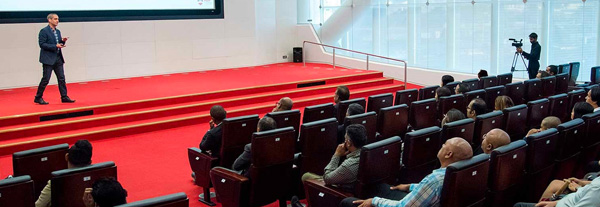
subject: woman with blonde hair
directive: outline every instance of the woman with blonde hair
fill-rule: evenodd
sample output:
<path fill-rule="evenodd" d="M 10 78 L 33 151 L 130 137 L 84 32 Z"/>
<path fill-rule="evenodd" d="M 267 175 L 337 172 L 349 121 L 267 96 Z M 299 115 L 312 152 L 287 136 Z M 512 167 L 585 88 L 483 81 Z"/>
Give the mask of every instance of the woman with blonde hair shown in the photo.
<path fill-rule="evenodd" d="M 493 110 L 502 110 L 506 108 L 508 108 L 514 106 L 514 104 L 512 100 L 509 96 L 504 95 L 502 96 L 498 96 L 495 100 L 495 109 Z"/>

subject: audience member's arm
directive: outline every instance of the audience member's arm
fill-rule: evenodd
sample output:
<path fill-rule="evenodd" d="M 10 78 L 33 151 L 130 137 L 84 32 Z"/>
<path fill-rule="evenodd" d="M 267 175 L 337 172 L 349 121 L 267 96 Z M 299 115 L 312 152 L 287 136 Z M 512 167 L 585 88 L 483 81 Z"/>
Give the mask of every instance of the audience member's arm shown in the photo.
<path fill-rule="evenodd" d="M 211 131 L 207 131 L 202 140 L 199 147 L 203 152 L 206 152 L 214 148 L 217 143 Z M 210 153 L 214 153 L 216 152 L 212 152 Z"/>
<path fill-rule="evenodd" d="M 572 207 L 580 207 L 597 206 L 599 202 L 600 204 L 600 196 L 598 196 L 597 191 L 593 192 L 594 191 L 591 191 L 585 194 L 577 204 Z"/>
<path fill-rule="evenodd" d="M 46 186 L 45 186 L 40 195 L 38 199 L 35 203 L 35 207 L 46 207 L 50 206 L 51 196 L 51 183 L 49 180 Z"/>
<path fill-rule="evenodd" d="M 323 179 L 326 184 L 338 184 L 349 183 L 355 180 L 356 176 L 350 168 L 349 170 L 349 166 L 345 166 L 343 165 L 339 166 L 340 157 L 334 155 L 331 160 L 330 163 L 326 166 L 324 176 L 323 174 Z"/>
<path fill-rule="evenodd" d="M 439 193 L 435 193 L 439 190 L 439 183 L 435 181 L 434 182 L 430 182 L 419 184 L 412 184 L 410 190 L 412 191 L 399 201 L 391 200 L 383 198 L 375 197 L 372 202 L 374 206 L 381 207 L 393 206 L 397 207 L 412 206 L 431 206 L 433 199 L 439 199 Z M 416 189 L 412 186 L 418 186 L 421 188 Z"/>
<path fill-rule="evenodd" d="M 244 152 L 236 159 L 232 167 L 233 170 L 239 171 L 244 170 L 249 168 L 251 164 L 251 151 L 250 153 L 251 148 L 251 144 L 247 144 L 244 148 Z"/>

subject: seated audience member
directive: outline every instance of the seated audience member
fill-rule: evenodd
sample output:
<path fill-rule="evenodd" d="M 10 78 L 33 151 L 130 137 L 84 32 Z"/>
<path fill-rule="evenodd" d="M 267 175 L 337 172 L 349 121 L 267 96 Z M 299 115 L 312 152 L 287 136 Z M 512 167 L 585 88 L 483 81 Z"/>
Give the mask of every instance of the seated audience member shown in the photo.
<path fill-rule="evenodd" d="M 291 110 L 293 106 L 293 100 L 288 97 L 283 97 L 285 98 L 281 98 L 276 104 L 275 108 L 273 108 L 272 112 L 276 112 L 281 111 Z"/>
<path fill-rule="evenodd" d="M 549 73 L 551 75 L 557 75 L 558 73 L 558 67 L 555 65 L 549 65 L 548 67 L 547 65 L 546 72 Z"/>
<path fill-rule="evenodd" d="M 453 76 L 449 75 L 444 75 L 444 77 L 443 75 L 441 79 L 441 83 L 440 87 L 444 87 L 445 86 L 449 83 L 454 82 L 454 80 Z"/>
<path fill-rule="evenodd" d="M 438 101 L 442 97 L 451 96 L 452 94 L 452 93 L 448 88 L 444 87 L 440 87 L 436 89 L 435 94 L 435 100 Z"/>
<path fill-rule="evenodd" d="M 464 114 L 460 111 L 456 109 L 450 109 L 445 115 L 441 122 L 442 122 L 441 126 L 443 127 L 445 124 L 460 120 L 464 119 L 466 118 Z"/>
<path fill-rule="evenodd" d="M 514 104 L 512 100 L 509 96 L 503 95 L 502 96 L 498 96 L 495 100 L 494 110 L 496 111 L 501 110 L 514 106 Z"/>
<path fill-rule="evenodd" d="M 557 117 L 553 116 L 549 116 L 543 119 L 540 127 L 542 128 L 538 129 L 534 129 L 536 128 L 530 130 L 527 135 L 528 136 L 548 129 L 555 128 L 559 125 L 561 124 L 561 120 Z"/>
<path fill-rule="evenodd" d="M 455 89 L 455 94 L 465 94 L 465 93 L 470 91 L 470 89 L 469 84 L 465 83 L 460 83 L 460 85 L 459 83 Z"/>
<path fill-rule="evenodd" d="M 357 206 L 365 207 L 372 206 L 380 207 L 403 206 L 440 206 L 441 193 L 447 165 L 472 158 L 473 154 L 470 144 L 462 138 L 451 138 L 444 143 L 439 151 L 437 156 L 441 164 L 441 168 L 435 170 L 424 178 L 419 184 L 402 184 L 391 187 L 386 184 L 382 184 L 377 187 L 376 197 L 370 199 L 362 200 L 352 197 L 344 199 L 339 205 L 344 207 Z"/>
<path fill-rule="evenodd" d="M 232 168 L 233 170 L 238 171 L 243 175 L 247 177 L 249 177 L 249 173 L 248 169 L 250 168 L 252 155 L 251 154 L 251 143 L 245 145 L 244 150 L 240 156 L 234 161 Z M 276 122 L 273 118 L 266 116 L 259 120 L 257 127 L 257 132 L 272 130 L 277 128 L 277 126 Z"/>
<path fill-rule="evenodd" d="M 211 119 L 209 122 L 210 129 L 206 132 L 199 146 L 202 152 L 209 154 L 213 157 L 218 157 L 221 143 L 222 133 L 222 129 L 221 125 L 222 121 L 226 118 L 226 112 L 224 108 L 220 105 L 216 105 L 211 107 L 210 112 Z"/>
<path fill-rule="evenodd" d="M 586 97 L 586 102 L 590 104 L 594 109 L 594 112 L 600 110 L 600 108 L 598 104 L 598 102 L 600 99 L 600 87 L 592 87 L 590 91 L 589 89 L 587 96 Z"/>
<path fill-rule="evenodd" d="M 594 112 L 594 108 L 589 103 L 585 102 L 579 102 L 574 105 L 571 116 L 571 119 L 581 118 L 582 116 L 586 114 L 592 113 Z"/>
<path fill-rule="evenodd" d="M 71 169 L 85 167 L 91 165 L 92 147 L 91 143 L 87 140 L 78 140 L 74 145 L 70 147 L 65 155 L 65 159 L 67 160 L 68 165 L 68 169 Z M 51 180 L 49 180 L 47 184 L 42 191 L 38 199 L 35 203 L 35 207 L 49 207 L 51 204 Z"/>
<path fill-rule="evenodd" d="M 551 76 L 551 74 L 545 71 L 541 71 L 542 70 L 538 71 L 538 72 L 536 76 L 537 79 L 541 79 L 542 78 Z"/>
<path fill-rule="evenodd" d="M 506 132 L 501 129 L 496 128 L 491 130 L 487 133 L 483 135 L 482 140 L 481 147 L 475 149 L 474 155 L 478 155 L 483 153 L 488 154 L 489 154 L 494 150 L 499 147 L 501 147 L 507 145 L 511 143 L 510 137 Z"/>
<path fill-rule="evenodd" d="M 93 183 L 92 188 L 86 188 L 83 197 L 83 201 L 86 207 L 113 207 L 119 205 L 126 204 L 127 192 L 118 181 L 113 178 L 102 178 L 97 180 Z"/>
<path fill-rule="evenodd" d="M 354 103 L 352 104 L 350 104 L 348 108 L 346 113 L 346 117 L 350 116 L 364 113 L 365 111 L 364 106 L 363 108 L 360 104 Z M 344 123 L 344 121 L 342 121 L 339 126 L 338 124 L 337 143 L 339 144 L 344 143 L 344 142 L 346 131 Z"/>
<path fill-rule="evenodd" d="M 488 76 L 488 72 L 485 70 L 481 69 L 478 73 L 478 78 L 481 79 L 482 77 L 486 77 Z"/>
<path fill-rule="evenodd" d="M 336 115 L 338 110 L 339 105 L 338 104 L 343 101 L 348 100 L 349 100 L 350 94 L 350 93 L 349 89 L 345 86 L 342 85 L 337 87 L 335 92 L 334 95 L 334 104 L 335 102 L 334 109 L 334 115 Z"/>
<path fill-rule="evenodd" d="M 557 201 L 541 201 L 537 204 L 533 203 L 518 203 L 513 206 L 516 207 L 555 207 L 553 206 L 562 207 L 583 207 L 600 206 L 600 176 L 590 181 L 585 181 L 574 178 L 566 179 L 560 182 L 564 183 L 566 182 L 570 182 L 569 189 L 575 191 L 574 193 L 570 193 L 565 196 L 561 199 Z M 558 184 L 554 182 L 549 185 Z"/>
<path fill-rule="evenodd" d="M 467 117 L 470 118 L 474 119 L 477 117 L 475 116 L 481 115 L 486 113 L 487 107 L 485 101 L 479 98 L 476 98 L 472 100 L 467 107 Z"/>
<path fill-rule="evenodd" d="M 310 172 L 305 173 L 302 177 L 302 181 L 305 181 L 309 179 L 321 179 L 328 185 L 335 185 L 348 192 L 353 192 L 357 179 L 361 149 L 367 142 L 366 128 L 362 125 L 358 124 L 354 124 L 347 127 L 344 144 L 339 144 L 329 164 L 325 168 L 323 177 Z M 345 158 L 341 164 L 340 161 Z"/>

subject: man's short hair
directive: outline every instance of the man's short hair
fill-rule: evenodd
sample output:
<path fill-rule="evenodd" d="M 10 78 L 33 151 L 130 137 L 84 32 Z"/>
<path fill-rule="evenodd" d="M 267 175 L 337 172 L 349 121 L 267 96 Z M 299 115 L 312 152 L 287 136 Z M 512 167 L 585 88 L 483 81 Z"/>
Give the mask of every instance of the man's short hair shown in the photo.
<path fill-rule="evenodd" d="M 266 116 L 262 118 L 261 118 L 258 123 L 258 127 L 259 131 L 266 131 L 276 129 L 277 127 L 276 121 L 273 118 Z"/>
<path fill-rule="evenodd" d="M 478 78 L 486 77 L 488 76 L 488 72 L 487 71 L 482 69 L 482 71 L 481 69 L 478 73 Z"/>
<path fill-rule="evenodd" d="M 589 103 L 585 102 L 579 102 L 575 104 L 573 108 L 573 117 L 574 119 L 579 118 L 586 114 L 593 113 L 594 108 Z"/>
<path fill-rule="evenodd" d="M 596 86 L 590 89 L 591 93 L 590 91 L 590 96 L 591 100 L 598 103 L 599 105 L 600 103 L 600 87 Z"/>
<path fill-rule="evenodd" d="M 457 89 L 458 93 L 463 94 L 470 91 L 470 88 L 468 83 L 461 83 L 457 85 Z"/>
<path fill-rule="evenodd" d="M 55 13 L 51 13 L 47 15 L 47 18 L 48 20 L 53 18 L 55 16 L 59 16 Z"/>
<path fill-rule="evenodd" d="M 349 125 L 346 129 L 346 133 L 356 148 L 360 148 L 365 145 L 367 144 L 367 134 L 366 129 L 363 125 L 359 124 L 351 124 L 353 125 Z"/>
<path fill-rule="evenodd" d="M 86 166 L 91 164 L 92 150 L 93 149 L 91 143 L 87 140 L 78 140 L 75 144 L 70 147 L 68 151 L 68 161 L 73 165 L 79 167 Z"/>
<path fill-rule="evenodd" d="M 475 98 L 474 100 L 473 98 L 473 103 L 471 107 L 471 110 L 475 111 L 476 115 L 481 115 L 486 113 L 487 109 L 487 107 L 485 101 L 479 98 Z"/>
<path fill-rule="evenodd" d="M 454 80 L 453 76 L 449 75 L 443 75 L 441 81 L 442 79 L 442 86 L 444 86 L 451 82 L 454 82 Z"/>
<path fill-rule="evenodd" d="M 348 114 L 350 116 L 358 114 L 361 114 L 365 112 L 365 111 L 364 107 L 359 104 L 355 103 L 348 105 L 347 115 Z"/>
<path fill-rule="evenodd" d="M 348 100 L 350 96 L 350 92 L 348 88 L 345 86 L 338 86 L 336 92 L 339 101 L 343 101 Z"/>
<path fill-rule="evenodd" d="M 92 190 L 91 194 L 93 198 L 95 203 L 100 207 L 112 207 L 117 205 L 126 204 L 126 198 L 129 194 L 127 192 L 118 181 L 113 178 L 100 178 L 94 182 L 92 186 Z"/>
<path fill-rule="evenodd" d="M 539 36 L 535 33 L 532 33 L 528 36 L 531 38 L 537 39 L 538 37 Z"/>
<path fill-rule="evenodd" d="M 211 107 L 210 111 L 210 115 L 214 121 L 220 122 L 224 120 L 226 117 L 226 112 L 224 108 L 222 106 L 218 105 L 215 105 Z"/>
<path fill-rule="evenodd" d="M 452 92 L 446 87 L 440 87 L 436 89 L 436 93 L 438 98 L 446 97 L 447 96 L 451 96 L 452 94 Z"/>
<path fill-rule="evenodd" d="M 561 120 L 557 117 L 553 116 L 548 116 L 542 120 L 541 127 L 545 129 L 548 129 L 555 128 L 559 125 L 561 124 Z"/>
<path fill-rule="evenodd" d="M 551 75 L 557 75 L 558 73 L 558 67 L 555 65 L 549 65 L 548 68 L 549 66 Z"/>

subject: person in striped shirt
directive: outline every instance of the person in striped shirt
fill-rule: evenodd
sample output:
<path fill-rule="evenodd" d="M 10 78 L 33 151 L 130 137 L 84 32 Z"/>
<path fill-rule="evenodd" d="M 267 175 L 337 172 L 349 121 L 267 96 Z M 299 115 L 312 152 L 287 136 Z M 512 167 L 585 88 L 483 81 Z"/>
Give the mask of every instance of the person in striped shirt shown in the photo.
<path fill-rule="evenodd" d="M 441 168 L 435 170 L 427 176 L 418 184 L 401 184 L 397 186 L 390 187 L 380 187 L 376 194 L 378 196 L 370 199 L 362 200 L 352 197 L 344 199 L 339 205 L 343 207 L 357 206 L 362 207 L 393 207 L 418 206 L 439 207 L 442 187 L 447 166 L 455 162 L 469 159 L 474 155 L 470 145 L 466 140 L 457 137 L 446 141 L 438 153 L 438 158 L 441 164 Z M 388 185 L 379 185 L 386 186 Z"/>

